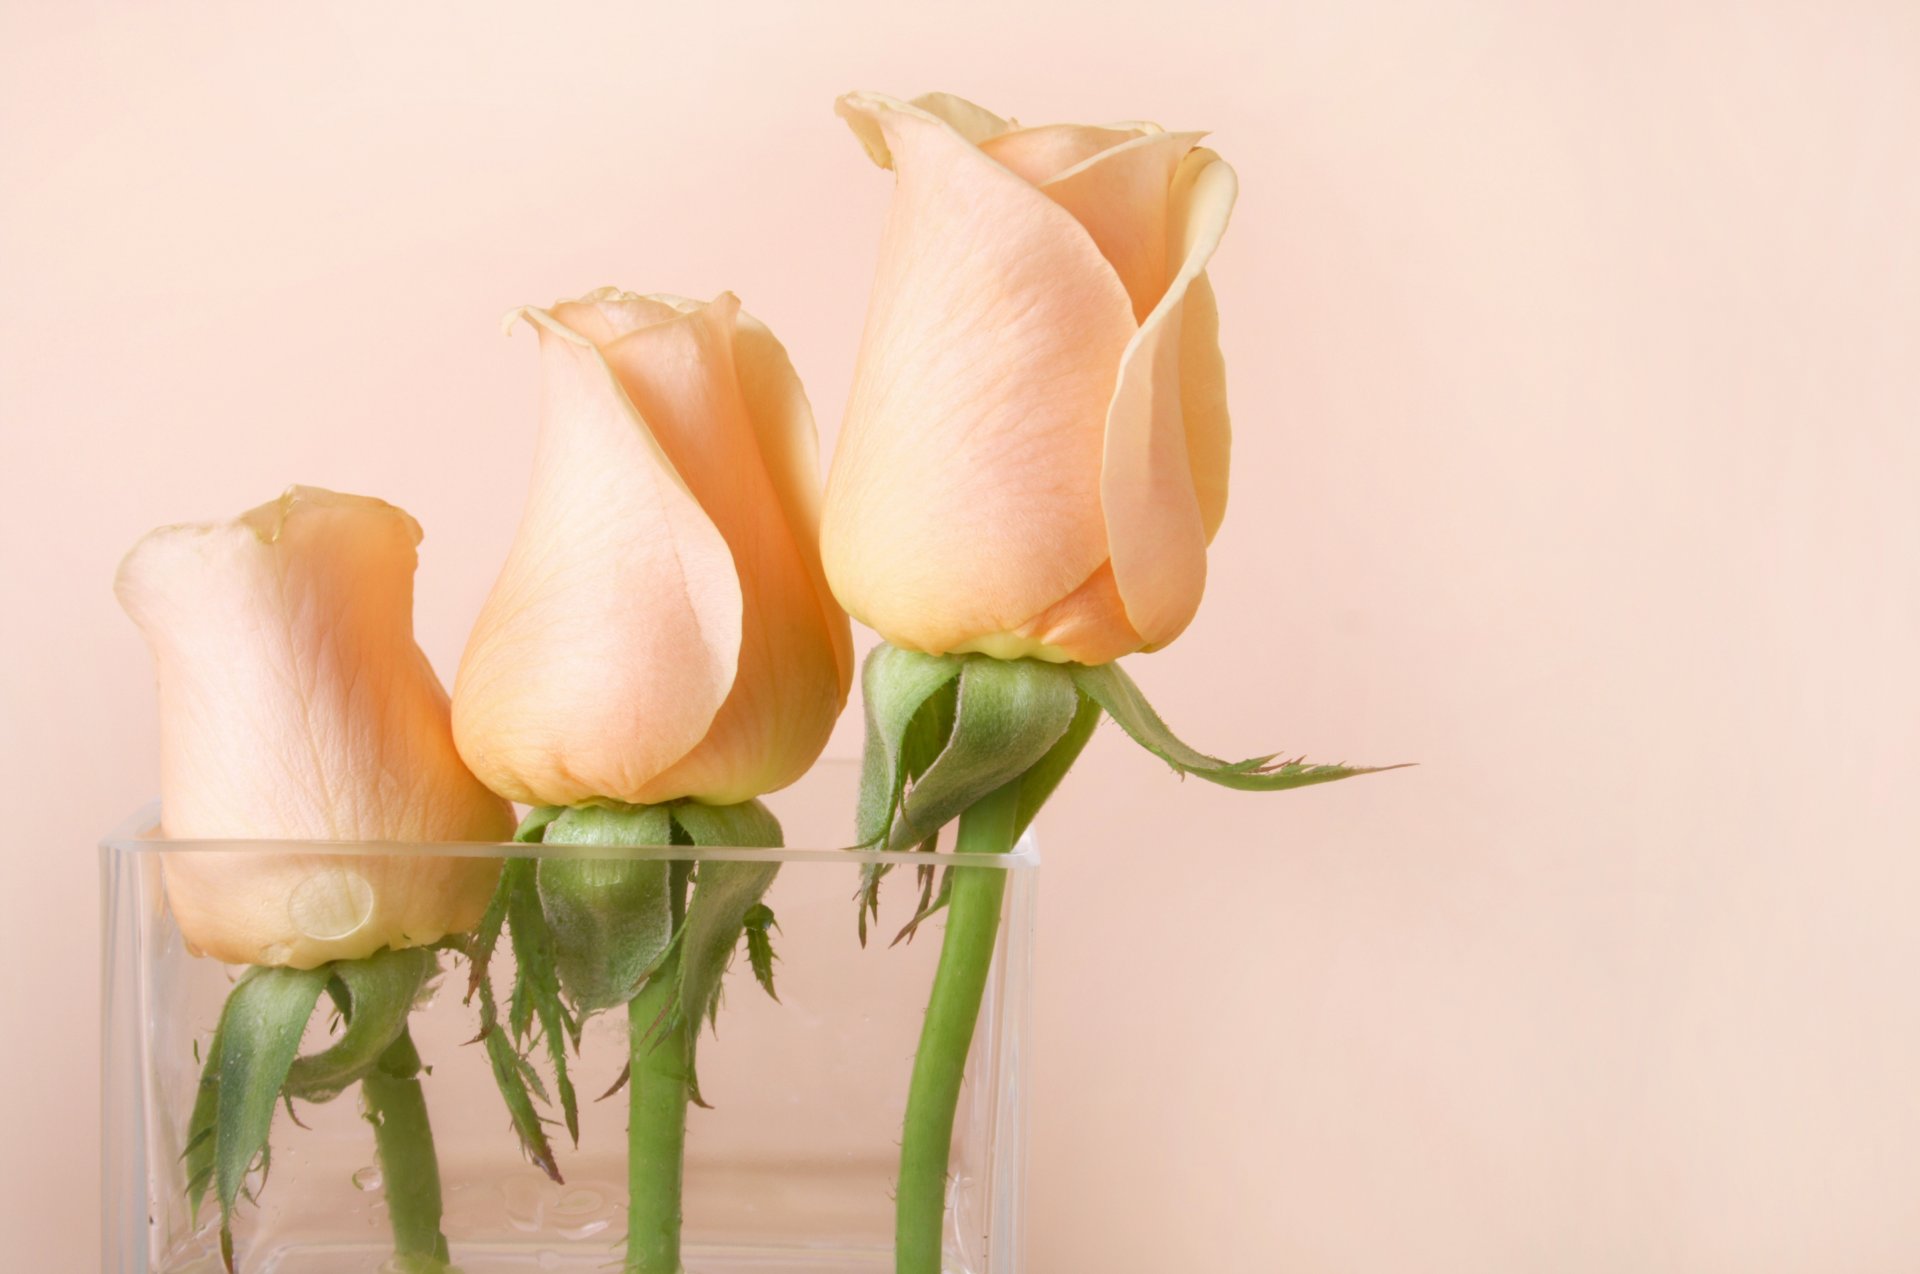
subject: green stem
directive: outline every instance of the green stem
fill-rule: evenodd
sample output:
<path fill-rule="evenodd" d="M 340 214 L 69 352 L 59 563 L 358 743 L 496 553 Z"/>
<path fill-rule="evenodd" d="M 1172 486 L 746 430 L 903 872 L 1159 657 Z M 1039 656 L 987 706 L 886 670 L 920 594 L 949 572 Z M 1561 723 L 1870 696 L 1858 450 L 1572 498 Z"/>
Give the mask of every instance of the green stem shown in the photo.
<path fill-rule="evenodd" d="M 896 1202 L 896 1274 L 940 1274 L 947 1179 L 953 1131 L 966 1058 L 970 1049 L 993 956 L 1006 880 L 1003 869 L 955 868 L 944 939 L 913 1070 L 904 1127 Z M 1004 853 L 1011 849 L 1017 824 L 1019 785 L 1017 781 L 992 792 L 965 811 L 959 822 L 957 853 Z"/>
<path fill-rule="evenodd" d="M 630 1106 L 628 1164 L 630 1194 L 630 1223 L 625 1268 L 626 1274 L 681 1274 L 681 1225 L 684 1149 L 692 1069 L 692 1031 L 699 1025 L 676 1019 L 678 980 L 671 965 L 659 971 L 630 1003 Z"/>
<path fill-rule="evenodd" d="M 393 1233 L 397 1266 L 411 1274 L 434 1274 L 445 1269 L 450 1256 L 447 1241 L 441 1230 L 442 1196 L 436 1151 L 419 1074 L 423 1065 L 408 1032 L 404 1030 L 360 1082 L 365 1112 L 375 1131 L 376 1146 Z"/>

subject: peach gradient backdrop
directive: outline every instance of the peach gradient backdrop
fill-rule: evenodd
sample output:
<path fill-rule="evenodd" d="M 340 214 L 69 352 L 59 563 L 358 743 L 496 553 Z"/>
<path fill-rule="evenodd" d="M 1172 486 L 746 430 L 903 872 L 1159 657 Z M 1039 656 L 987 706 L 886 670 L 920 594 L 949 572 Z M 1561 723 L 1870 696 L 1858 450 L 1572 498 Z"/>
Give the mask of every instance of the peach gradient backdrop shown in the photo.
<path fill-rule="evenodd" d="M 846 391 L 887 184 L 829 110 L 838 91 L 952 89 L 1032 121 L 1146 116 L 1213 131 L 1245 191 L 1216 271 L 1238 429 L 1235 494 L 1199 622 L 1137 675 L 1203 747 L 1423 762 L 1415 771 L 1273 799 L 1180 784 L 1114 736 L 1099 738 L 1050 819 L 1032 1199 L 1034 1274 L 1909 1271 L 1920 1267 L 1920 559 L 1920 10 L 1909 4 L 1009 4 L 27 4 L 0 9 L 1 782 L 5 782 L 0 1264 L 63 1274 L 94 1264 L 96 835 L 154 789 L 152 699 L 145 653 L 108 592 L 117 556 L 151 524 L 235 512 L 296 480 L 391 497 L 425 523 L 419 628 L 445 674 L 508 541 L 531 446 L 535 353 L 496 331 L 503 310 L 609 283 L 704 296 L 731 287 L 788 342 L 830 436 Z"/>

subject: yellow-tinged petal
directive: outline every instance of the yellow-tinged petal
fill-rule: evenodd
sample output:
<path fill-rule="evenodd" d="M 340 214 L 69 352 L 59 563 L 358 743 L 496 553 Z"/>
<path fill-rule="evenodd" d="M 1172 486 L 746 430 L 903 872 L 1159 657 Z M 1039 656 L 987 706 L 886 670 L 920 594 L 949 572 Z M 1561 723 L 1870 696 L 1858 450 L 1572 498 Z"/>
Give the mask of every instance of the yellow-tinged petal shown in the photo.
<path fill-rule="evenodd" d="M 512 557 L 469 646 L 455 693 L 456 733 L 463 751 L 490 782 L 538 803 L 574 805 L 599 798 L 646 804 L 686 797 L 717 803 L 739 802 L 789 784 L 815 760 L 845 702 L 853 665 L 847 618 L 827 592 L 818 553 L 818 466 L 812 417 L 798 379 L 778 342 L 727 293 L 708 304 L 671 296 L 641 296 L 609 288 L 526 316 L 540 326 L 549 373 L 534 489 Z"/>
<path fill-rule="evenodd" d="M 698 308 L 697 303 L 674 297 L 634 294 L 615 287 L 602 287 L 573 300 L 556 303 L 547 314 L 560 325 L 598 347 L 603 347 L 638 329 L 659 323 L 672 321 Z M 520 309 L 513 317 L 525 317 L 531 312 Z"/>
<path fill-rule="evenodd" d="M 699 746 L 732 689 L 741 651 L 743 603 L 741 585 L 725 538 L 694 497 L 594 342 L 548 311 L 521 311 L 539 330 L 543 372 L 542 416 L 528 502 L 506 564 L 472 631 L 456 683 L 453 728 L 462 755 L 489 787 L 518 801 L 572 805 L 598 797 L 637 801 L 655 777 Z M 607 317 L 605 302 L 628 303 L 595 294 L 591 321 Z"/>
<path fill-rule="evenodd" d="M 1204 358 L 1184 350 L 1188 295 L 1224 235 L 1237 188 L 1233 170 L 1210 152 L 1197 149 L 1191 162 L 1181 165 L 1170 200 L 1169 237 L 1173 258 L 1181 263 L 1168 288 L 1127 349 L 1107 421 L 1100 488 L 1116 583 L 1128 619 L 1150 649 L 1172 641 L 1190 621 L 1204 592 L 1208 527 L 1200 502 L 1186 420 L 1183 364 L 1207 370 Z M 1216 419 L 1195 422 L 1210 489 L 1214 487 L 1225 418 L 1223 407 L 1204 389 L 1195 399 L 1202 406 L 1220 406 Z M 1211 310 L 1202 302 L 1193 318 L 1203 325 Z"/>
<path fill-rule="evenodd" d="M 1137 139 L 1141 134 L 1135 129 L 1063 124 L 1017 129 L 1001 133 L 979 143 L 983 152 L 1030 183 L 1038 186 L 1105 152 Z M 1164 188 L 1157 197 L 1164 199 Z"/>
<path fill-rule="evenodd" d="M 1017 128 L 1017 124 L 957 95 L 941 92 L 932 92 L 914 98 L 910 104 L 945 122 L 968 141 L 978 145 L 1011 129 Z"/>
<path fill-rule="evenodd" d="M 898 180 L 846 421 L 831 470 L 822 537 L 827 574 L 842 605 L 899 646 L 946 651 L 980 635 L 1012 630 L 1078 588 L 1108 557 L 1100 493 L 1101 435 L 1123 351 L 1137 330 L 1129 297 L 1114 270 L 1071 214 L 981 151 L 945 121 L 915 106 L 873 94 L 853 94 L 838 106 L 875 156 L 896 169 Z"/>
<path fill-rule="evenodd" d="M 747 392 L 738 342 L 742 327 L 738 299 L 726 293 L 712 303 L 685 311 L 683 319 L 639 327 L 606 343 L 602 351 L 633 404 L 730 550 L 743 596 L 743 625 L 735 677 L 729 694 L 697 748 L 636 789 L 600 793 L 641 804 L 687 796 L 727 805 L 784 787 L 814 761 L 844 703 L 852 672 L 851 637 L 838 606 L 823 606 L 823 574 L 817 560 L 817 464 L 810 411 L 784 354 L 765 327 L 747 319 L 753 393 Z M 631 657 L 654 657 L 637 648 Z"/>
<path fill-rule="evenodd" d="M 1149 316 L 1171 283 L 1169 228 L 1170 206 L 1176 174 L 1202 133 L 1160 133 L 1141 136 L 1096 154 L 1046 180 L 1040 190 L 1074 215 L 1118 274 L 1131 299 L 1135 316 L 1142 321 Z"/>
<path fill-rule="evenodd" d="M 1181 398 L 1189 461 L 1204 531 L 1209 545 L 1223 522 L 1228 498 L 1231 432 L 1227 401 L 1225 364 L 1220 346 L 1218 310 L 1208 276 L 1203 271 L 1190 282 L 1183 307 L 1181 330 Z"/>
<path fill-rule="evenodd" d="M 1110 564 L 1105 563 L 1077 589 L 1013 631 L 978 637 L 957 648 L 962 652 L 979 652 L 1001 659 L 1034 658 L 1049 662 L 1103 664 L 1140 649 L 1142 640 L 1127 621 Z"/>
<path fill-rule="evenodd" d="M 120 567 L 115 591 L 153 650 L 160 695 L 162 831 L 173 839 L 494 840 L 511 834 L 512 811 L 469 773 L 453 749 L 446 695 L 412 637 L 412 582 L 420 528 L 404 512 L 377 500 L 299 487 L 231 522 L 164 528 L 143 538 Z M 306 966 L 434 940 L 474 925 L 487 902 L 498 867 L 490 861 L 404 854 L 353 857 L 176 853 L 164 858 L 168 899 L 187 942 L 197 950 L 230 962 Z"/>
<path fill-rule="evenodd" d="M 809 402 L 785 348 L 768 327 L 743 310 L 737 314 L 734 336 L 734 356 L 742 395 L 770 481 L 797 546 L 835 656 L 842 707 L 852 684 L 855 665 L 848 617 L 832 595 L 819 554 L 822 490 L 817 430 Z"/>

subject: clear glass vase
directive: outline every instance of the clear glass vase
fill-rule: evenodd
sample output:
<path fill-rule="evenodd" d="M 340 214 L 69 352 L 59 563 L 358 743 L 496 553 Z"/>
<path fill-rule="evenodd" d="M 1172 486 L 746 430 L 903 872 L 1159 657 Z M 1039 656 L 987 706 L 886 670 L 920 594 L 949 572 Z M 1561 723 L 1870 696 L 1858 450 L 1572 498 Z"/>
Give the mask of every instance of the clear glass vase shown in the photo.
<path fill-rule="evenodd" d="M 915 870 L 925 855 L 836 850 L 851 814 L 856 767 L 832 762 L 768 802 L 783 819 L 791 849 L 597 849 L 596 856 L 700 861 L 774 858 L 782 866 L 766 897 L 777 916 L 776 1003 L 755 983 L 742 956 L 729 974 L 717 1030 L 699 1046 L 701 1095 L 712 1107 L 689 1112 L 684 1196 L 686 1274 L 891 1270 L 894 1179 L 910 1069 L 941 936 L 937 916 L 912 940 L 888 946 L 921 901 Z M 240 969 L 189 953 L 166 905 L 164 855 L 314 855 L 317 869 L 350 867 L 355 855 L 541 856 L 539 845 L 159 841 L 150 807 L 103 841 L 103 1266 L 109 1274 L 215 1274 L 222 1269 L 216 1204 L 192 1220 L 184 1155 L 204 1050 Z M 588 1022 L 573 1072 L 581 1097 L 579 1145 L 553 1129 L 563 1185 L 553 1182 L 521 1153 L 477 1034 L 477 1008 L 464 1002 L 466 962 L 444 952 L 438 977 L 411 1017 L 444 1190 L 443 1230 L 462 1274 L 619 1270 L 626 1230 L 625 1095 L 593 1100 L 618 1080 L 628 1056 L 626 1014 L 612 1011 Z M 1036 853 L 1030 838 L 1006 856 L 981 856 L 977 869 L 1006 871 L 1009 883 L 995 965 L 967 1069 L 951 1165 L 946 1269 L 954 1274 L 1019 1274 L 1021 1246 Z M 253 1202 L 241 1202 L 232 1225 L 242 1274 L 371 1274 L 393 1268 L 384 1190 L 357 1090 L 327 1103 L 282 1107 L 271 1128 L 271 1170 Z M 856 933 L 856 898 L 866 865 L 894 864 L 864 949 Z M 325 1013 L 315 1013 L 302 1052 L 325 1047 Z M 502 987 L 512 974 L 505 941 L 493 966 Z"/>

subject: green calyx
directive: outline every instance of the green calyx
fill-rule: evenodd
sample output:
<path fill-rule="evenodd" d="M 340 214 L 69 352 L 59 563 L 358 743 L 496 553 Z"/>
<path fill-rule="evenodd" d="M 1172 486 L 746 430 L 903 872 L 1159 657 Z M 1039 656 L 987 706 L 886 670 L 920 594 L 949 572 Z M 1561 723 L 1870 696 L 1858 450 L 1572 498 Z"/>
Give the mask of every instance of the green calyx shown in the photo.
<path fill-rule="evenodd" d="M 903 1274 L 935 1274 L 942 1266 L 953 1128 L 964 1070 L 992 963 L 1006 874 L 974 866 L 985 856 L 1008 852 L 1077 760 L 1104 713 L 1119 723 L 1129 736 L 1182 773 L 1241 790 L 1278 790 L 1350 777 L 1368 770 L 1263 757 L 1233 763 L 1198 752 L 1175 737 L 1129 677 L 1120 668 L 995 659 L 985 654 L 927 655 L 883 645 L 871 653 L 863 672 L 868 727 L 856 823 L 862 848 L 935 850 L 944 824 L 960 819 L 954 854 L 924 856 L 919 907 L 896 944 L 943 907 L 949 914 L 913 1071 L 903 1126 L 896 1198 L 896 1268 Z M 887 863 L 868 866 L 858 915 L 863 943 Z"/>
<path fill-rule="evenodd" d="M 979 655 L 927 655 L 882 645 L 869 655 L 863 674 L 868 729 L 857 815 L 860 845 L 901 850 L 922 844 L 982 796 L 1032 771 L 1068 733 L 1079 712 L 1079 697 L 1066 666 L 1035 661 L 1002 661 Z M 1073 757 L 1053 767 L 1063 774 Z"/>
<path fill-rule="evenodd" d="M 704 861 L 690 874 L 682 901 L 673 874 L 686 865 L 672 860 L 627 860 L 585 857 L 546 857 L 537 866 L 538 891 L 561 984 L 581 1014 L 627 1004 L 672 955 L 680 984 L 676 1021 L 709 1019 L 717 1007 L 721 979 L 746 931 L 748 920 L 777 873 L 778 863 Z M 596 849 L 665 846 L 778 848 L 784 839 L 776 818 L 757 800 L 725 807 L 687 801 L 651 806 L 599 805 L 567 809 L 543 825 L 542 844 Z"/>
<path fill-rule="evenodd" d="M 1265 756 L 1232 763 L 1200 752 L 1176 738 L 1134 682 L 1116 663 L 1098 666 L 998 659 L 983 654 L 929 655 L 882 644 L 871 653 L 862 672 L 867 728 L 857 815 L 858 845 L 863 848 L 935 850 L 941 828 L 994 791 L 1017 783 L 1016 838 L 1028 826 L 1082 752 L 1103 715 L 1111 717 L 1135 741 L 1181 773 L 1234 789 L 1272 791 L 1328 782 L 1384 769 L 1313 763 Z M 921 869 L 921 905 L 896 942 L 945 904 L 948 882 L 934 890 L 932 863 Z M 867 871 L 860 918 L 862 942 L 887 866 L 878 864 Z"/>
<path fill-rule="evenodd" d="M 326 1102 L 373 1070 L 405 1031 L 412 1005 L 438 965 L 432 952 L 421 947 L 397 951 L 384 951 L 366 959 L 336 964 L 327 988 L 346 1025 L 339 1039 L 324 1052 L 294 1059 L 283 1087 L 288 1096 L 312 1102 Z"/>
<path fill-rule="evenodd" d="M 539 904 L 552 935 L 553 955 L 561 983 L 581 1014 L 616 1008 L 630 1000 L 669 946 L 673 925 L 669 896 L 669 862 L 662 860 L 644 861 L 585 857 L 543 859 L 537 866 Z M 545 827 L 542 842 L 549 846 L 661 846 L 673 843 L 673 821 L 667 806 L 593 807 L 565 810 Z"/>
<path fill-rule="evenodd" d="M 493 903 L 468 946 L 473 965 L 469 995 L 480 998 L 481 1036 L 504 1100 L 527 1155 L 556 1181 L 562 1179 L 536 1103 L 558 1104 L 570 1137 L 578 1143 L 578 1100 L 569 1073 L 569 1053 L 577 1057 L 582 1023 L 593 1014 L 621 1007 L 663 980 L 672 984 L 652 1033 L 663 1034 L 682 1023 L 700 1024 L 717 1014 L 724 975 L 744 941 L 756 975 L 771 993 L 771 912 L 761 900 L 778 869 L 778 863 L 702 861 L 696 866 L 673 858 L 619 857 L 605 851 L 675 845 L 774 848 L 783 842 L 778 820 L 757 800 L 724 807 L 679 801 L 646 807 L 614 803 L 534 809 L 515 838 L 546 847 L 541 857 L 510 860 Z M 505 1022 L 500 1019 L 487 965 L 504 931 L 515 959 L 515 973 Z M 527 1055 L 541 1042 L 554 1080 L 552 1096 Z"/>
<path fill-rule="evenodd" d="M 330 963 L 311 970 L 270 967 L 250 968 L 230 993 L 205 1057 L 184 1154 L 190 1204 L 196 1213 L 210 1190 L 221 1205 L 221 1249 L 227 1269 L 234 1269 L 231 1219 L 241 1197 L 251 1197 L 250 1179 L 257 1173 L 263 1183 L 271 1160 L 269 1136 L 275 1113 L 282 1101 L 326 1102 L 405 1055 L 419 1064 L 406 1031 L 408 1016 L 422 988 L 439 967 L 431 949 L 383 950 L 363 959 Z M 323 991 L 328 993 L 344 1025 L 337 1041 L 319 1053 L 299 1057 L 299 1045 Z"/>
<path fill-rule="evenodd" d="M 869 655 L 863 673 L 867 731 L 857 813 L 857 839 L 862 848 L 935 850 L 940 829 L 990 792 L 1012 783 L 1019 786 L 1017 837 L 1080 754 L 1098 721 L 1098 709 L 1083 701 L 1066 666 L 1030 660 L 1003 661 L 982 655 L 927 655 L 882 644 Z M 919 871 L 920 899 L 916 914 L 893 941 L 909 938 L 921 922 L 945 906 L 951 878 L 943 878 L 936 892 L 932 862 Z M 869 917 L 877 917 L 879 884 L 890 868 L 878 863 L 865 870 L 859 916 L 861 941 L 865 942 Z"/>
<path fill-rule="evenodd" d="M 551 1101 L 541 1077 L 527 1056 L 527 1035 L 535 1018 L 541 1020 L 557 1080 L 555 1085 L 570 1134 L 577 1138 L 578 1098 L 567 1071 L 567 1042 L 578 1046 L 578 1019 L 565 1020 L 565 1006 L 559 997 L 551 941 L 537 895 L 537 863 L 531 859 L 511 859 L 503 866 L 494 897 L 473 934 L 463 944 L 470 966 L 467 1003 L 478 999 L 479 1031 L 474 1041 L 482 1045 L 512 1125 L 528 1158 L 556 1183 L 563 1180 L 536 1101 Z M 510 938 L 517 966 L 507 1028 L 502 1025 L 490 974 L 492 959 L 512 914 L 515 918 Z M 534 810 L 515 832 L 515 841 L 535 843 L 561 811 L 544 808 Z"/>

